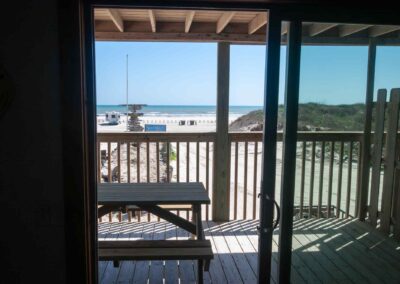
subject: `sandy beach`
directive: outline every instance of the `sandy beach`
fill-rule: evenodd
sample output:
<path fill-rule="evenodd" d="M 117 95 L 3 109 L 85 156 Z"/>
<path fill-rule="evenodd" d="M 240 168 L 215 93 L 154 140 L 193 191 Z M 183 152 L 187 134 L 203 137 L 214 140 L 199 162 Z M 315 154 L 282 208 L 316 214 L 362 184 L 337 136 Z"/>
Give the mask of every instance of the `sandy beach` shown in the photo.
<path fill-rule="evenodd" d="M 211 115 L 204 116 L 194 115 L 182 115 L 176 116 L 167 115 L 163 116 L 145 116 L 140 118 L 140 123 L 143 128 L 147 124 L 166 125 L 167 132 L 210 132 L 215 131 L 216 127 L 216 117 Z M 127 119 L 126 115 L 121 114 L 120 124 L 116 125 L 107 125 L 104 115 L 97 115 L 97 132 L 125 132 L 127 129 Z M 237 119 L 241 115 L 235 114 L 229 116 L 229 123 L 230 123 Z M 195 121 L 195 125 L 189 125 L 191 121 Z M 185 125 L 180 125 L 178 124 L 184 120 Z"/>

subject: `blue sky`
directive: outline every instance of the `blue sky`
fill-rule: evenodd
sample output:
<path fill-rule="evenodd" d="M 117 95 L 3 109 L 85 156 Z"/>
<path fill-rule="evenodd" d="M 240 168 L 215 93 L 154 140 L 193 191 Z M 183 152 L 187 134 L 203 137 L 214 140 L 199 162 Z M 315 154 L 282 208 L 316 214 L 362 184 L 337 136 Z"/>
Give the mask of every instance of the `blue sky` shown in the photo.
<path fill-rule="evenodd" d="M 125 103 L 126 85 L 125 66 L 126 62 L 126 54 L 129 54 L 129 93 L 130 103 L 143 103 L 153 105 L 215 105 L 216 99 L 216 59 L 217 46 L 213 43 L 145 43 L 123 42 L 96 42 L 96 70 L 97 104 L 118 104 Z M 302 46 L 301 64 L 300 102 L 314 102 L 330 104 L 345 104 L 363 102 L 366 88 L 367 47 Z M 230 95 L 230 105 L 263 105 L 265 46 L 231 45 Z M 400 87 L 400 47 L 378 47 L 375 88 L 389 88 Z M 283 102 L 286 53 L 286 47 L 281 47 L 280 103 Z"/>

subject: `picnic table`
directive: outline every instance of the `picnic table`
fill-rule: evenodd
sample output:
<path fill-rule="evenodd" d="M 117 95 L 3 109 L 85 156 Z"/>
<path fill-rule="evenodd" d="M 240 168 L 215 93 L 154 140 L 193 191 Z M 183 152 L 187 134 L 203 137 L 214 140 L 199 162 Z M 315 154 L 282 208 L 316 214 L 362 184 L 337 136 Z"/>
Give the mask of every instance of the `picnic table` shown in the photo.
<path fill-rule="evenodd" d="M 205 239 L 201 218 L 201 204 L 210 204 L 210 200 L 206 191 L 202 183 L 129 183 L 125 184 L 113 183 L 98 184 L 98 217 L 101 217 L 113 211 L 124 211 L 130 206 L 136 206 L 142 210 L 149 212 L 189 232 L 196 237 L 196 239 L 184 240 L 151 240 L 129 241 L 99 241 L 99 260 L 113 260 L 116 266 L 120 260 L 147 260 L 196 259 L 198 262 L 198 283 L 203 283 L 203 270 L 208 271 L 210 262 L 213 257 L 210 241 Z M 169 209 L 172 205 L 190 205 L 192 209 L 192 222 L 172 213 Z"/>

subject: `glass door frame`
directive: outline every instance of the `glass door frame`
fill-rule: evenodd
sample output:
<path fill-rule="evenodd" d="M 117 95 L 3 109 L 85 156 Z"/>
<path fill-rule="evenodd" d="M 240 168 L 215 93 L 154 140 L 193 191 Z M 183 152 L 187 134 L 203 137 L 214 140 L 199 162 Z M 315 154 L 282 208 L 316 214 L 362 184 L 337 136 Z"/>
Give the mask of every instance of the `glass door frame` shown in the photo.
<path fill-rule="evenodd" d="M 95 40 L 93 11 L 95 7 L 147 8 L 199 9 L 268 11 L 270 19 L 268 24 L 267 37 L 265 84 L 265 121 L 269 122 L 263 134 L 264 147 L 267 151 L 263 151 L 262 190 L 260 201 L 260 231 L 258 277 L 258 283 L 266 283 L 270 282 L 271 268 L 274 200 L 275 193 L 277 117 L 279 85 L 279 67 L 281 28 L 282 21 L 292 21 L 290 34 L 298 36 L 299 29 L 301 35 L 301 21 L 362 23 L 366 21 L 382 24 L 400 24 L 395 8 L 389 9 L 384 13 L 378 13 L 372 8 L 359 11 L 357 6 L 353 12 L 341 13 L 343 7 L 337 5 L 335 9 L 324 7 L 294 4 L 270 5 L 260 2 L 242 2 L 208 1 L 200 2 L 188 1 L 160 3 L 160 1 L 100 0 L 78 0 L 77 7 L 67 7 L 72 15 L 79 14 L 79 25 L 70 28 L 80 33 L 80 40 L 74 38 L 72 43 L 80 46 L 72 67 L 81 69 L 80 78 L 82 82 L 79 94 L 79 102 L 62 108 L 65 117 L 75 116 L 79 112 L 79 117 L 73 125 L 84 130 L 82 134 L 67 139 L 82 148 L 85 154 L 79 161 L 82 165 L 81 174 L 73 173 L 72 178 L 84 181 L 74 191 L 69 193 L 66 202 L 66 212 L 73 212 L 77 209 L 85 215 L 80 219 L 75 217 L 74 223 L 66 226 L 66 242 L 71 244 L 80 243 L 78 248 L 85 257 L 85 269 L 76 266 L 82 262 L 74 263 L 74 252 L 67 253 L 69 271 L 77 271 L 85 276 L 86 282 L 97 283 L 97 230 L 96 193 L 97 183 L 96 178 L 95 119 L 96 102 L 95 85 L 94 44 Z M 292 229 L 292 213 L 294 179 L 288 179 L 288 184 L 281 184 L 288 193 L 281 201 L 280 244 L 284 249 L 279 249 L 279 272 L 278 281 L 283 283 L 285 279 L 290 279 L 290 264 Z M 285 157 L 292 157 L 296 139 L 293 128 L 294 117 L 290 125 L 286 125 L 284 136 Z M 292 94 L 299 94 L 295 87 L 286 91 L 286 109 L 293 109 L 297 121 L 297 106 Z M 298 81 L 299 73 L 292 71 L 286 74 L 286 81 Z M 71 155 L 66 157 L 64 162 L 67 166 L 77 162 L 71 150 Z M 294 58 L 288 69 L 297 70 L 296 50 L 291 52 Z M 288 163 L 288 168 L 284 167 L 284 175 L 291 176 L 293 164 Z M 299 46 L 297 40 L 293 39 L 293 49 L 297 50 Z M 72 200 L 83 200 L 82 204 L 77 205 Z M 66 25 L 68 18 L 64 17 L 62 24 Z M 64 36 L 70 36 L 69 31 L 64 31 Z M 68 131 L 63 130 L 63 134 L 68 135 Z"/>

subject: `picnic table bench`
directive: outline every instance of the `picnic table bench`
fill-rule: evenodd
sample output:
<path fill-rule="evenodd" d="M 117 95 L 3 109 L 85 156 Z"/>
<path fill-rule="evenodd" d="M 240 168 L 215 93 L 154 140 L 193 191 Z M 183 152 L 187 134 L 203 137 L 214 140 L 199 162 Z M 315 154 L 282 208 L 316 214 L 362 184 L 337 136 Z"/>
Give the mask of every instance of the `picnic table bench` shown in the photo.
<path fill-rule="evenodd" d="M 192 259 L 198 261 L 198 283 L 203 283 L 203 270 L 208 271 L 210 262 L 213 257 L 213 254 L 210 241 L 205 239 L 201 218 L 201 204 L 210 204 L 210 200 L 202 183 L 145 183 L 127 184 L 106 183 L 98 185 L 98 217 L 101 217 L 113 211 L 124 211 L 131 206 L 151 213 L 187 231 L 196 236 L 195 240 L 168 240 L 110 241 L 99 241 L 99 247 L 98 254 L 100 260 L 112 260 L 116 266 L 119 260 L 177 260 Z M 192 209 L 192 222 L 180 217 L 170 212 L 170 208 L 178 207 L 190 205 Z"/>

